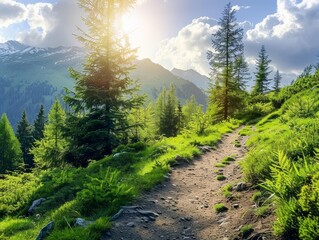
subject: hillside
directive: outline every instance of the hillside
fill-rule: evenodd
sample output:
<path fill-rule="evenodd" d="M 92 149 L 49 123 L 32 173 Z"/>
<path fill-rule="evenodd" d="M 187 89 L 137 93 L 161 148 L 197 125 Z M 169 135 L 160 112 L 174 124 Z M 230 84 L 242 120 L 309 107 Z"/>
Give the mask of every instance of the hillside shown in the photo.
<path fill-rule="evenodd" d="M 209 87 L 209 78 L 206 76 L 202 75 L 195 71 L 191 69 L 187 70 L 183 70 L 175 68 L 174 67 L 171 71 L 174 75 L 187 80 L 193 83 L 199 88 L 205 91 L 207 91 Z"/>
<path fill-rule="evenodd" d="M 0 114 L 6 112 L 14 127 L 21 117 L 22 110 L 26 110 L 30 121 L 33 121 L 38 111 L 41 104 L 44 104 L 46 110 L 50 109 L 54 99 L 62 95 L 65 87 L 71 89 L 74 85 L 74 81 L 70 77 L 68 71 L 69 67 L 80 69 L 85 57 L 85 52 L 82 48 L 74 47 L 39 48 L 28 46 L 15 41 L 9 41 L 0 45 Z M 138 79 L 141 85 L 141 92 L 147 94 L 151 100 L 155 99 L 163 87 L 168 87 L 172 82 L 176 87 L 177 94 L 182 102 L 194 95 L 199 104 L 206 105 L 206 96 L 200 89 L 190 82 L 175 76 L 161 66 L 154 63 L 149 60 L 136 61 L 136 68 L 132 74 L 132 79 Z"/>

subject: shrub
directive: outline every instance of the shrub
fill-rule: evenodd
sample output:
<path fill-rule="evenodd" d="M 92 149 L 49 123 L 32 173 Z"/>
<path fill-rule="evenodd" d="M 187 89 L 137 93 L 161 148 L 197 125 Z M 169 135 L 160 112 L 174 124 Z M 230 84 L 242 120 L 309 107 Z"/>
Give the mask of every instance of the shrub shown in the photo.
<path fill-rule="evenodd" d="M 214 207 L 215 211 L 218 213 L 224 212 L 229 210 L 228 209 L 223 203 L 217 203 L 219 204 L 215 204 Z"/>
<path fill-rule="evenodd" d="M 223 175 L 217 175 L 216 178 L 218 181 L 222 181 L 226 179 L 227 178 Z"/>

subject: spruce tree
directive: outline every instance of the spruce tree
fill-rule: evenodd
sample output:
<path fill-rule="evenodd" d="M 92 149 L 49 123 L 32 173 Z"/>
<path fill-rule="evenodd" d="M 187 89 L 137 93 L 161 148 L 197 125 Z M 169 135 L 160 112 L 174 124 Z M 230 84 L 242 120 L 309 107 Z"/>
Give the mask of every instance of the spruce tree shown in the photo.
<path fill-rule="evenodd" d="M 36 119 L 35 120 L 33 126 L 33 136 L 34 140 L 38 140 L 42 139 L 44 135 L 43 134 L 46 119 L 45 115 L 44 108 L 43 104 L 42 106 L 41 104 L 39 112 Z"/>
<path fill-rule="evenodd" d="M 270 90 L 269 86 L 270 84 L 271 79 L 269 78 L 269 74 L 271 73 L 269 65 L 271 61 L 268 56 L 264 46 L 263 44 L 262 46 L 258 56 L 256 69 L 257 67 L 257 71 L 255 74 L 256 79 L 256 83 L 254 87 L 253 92 L 254 95 L 263 94 Z"/>
<path fill-rule="evenodd" d="M 85 166 L 89 159 L 99 159 L 110 153 L 121 141 L 122 136 L 126 134 L 129 128 L 132 127 L 127 120 L 128 113 L 133 108 L 139 106 L 142 102 L 142 98 L 134 95 L 137 89 L 136 86 L 130 78 L 129 73 L 135 67 L 132 63 L 136 56 L 136 51 L 130 47 L 127 37 L 121 27 L 121 18 L 133 5 L 136 0 L 79 0 L 79 5 L 85 11 L 86 15 L 83 19 L 87 29 L 78 38 L 88 50 L 86 61 L 83 66 L 83 71 L 79 72 L 72 69 L 70 71 L 71 75 L 75 80 L 75 92 L 68 91 L 68 94 L 65 99 L 66 103 L 70 105 L 71 110 L 68 116 L 66 136 L 68 136 L 70 144 L 67 156 L 68 161 L 76 165 L 80 165 Z"/>
<path fill-rule="evenodd" d="M 235 111 L 239 108 L 238 104 L 240 101 L 236 92 L 238 89 L 234 80 L 234 67 L 237 57 L 243 54 L 243 30 L 236 21 L 234 9 L 229 2 L 223 11 L 222 16 L 218 23 L 219 27 L 218 31 L 212 35 L 212 43 L 213 51 L 207 51 L 207 57 L 212 71 L 212 75 L 214 82 L 210 91 L 210 101 L 214 104 L 218 105 L 218 109 L 222 109 L 222 116 L 224 120 L 228 119 L 229 115 L 233 115 Z M 218 90 L 218 97 L 216 97 L 216 93 Z"/>
<path fill-rule="evenodd" d="M 22 153 L 19 141 L 15 135 L 11 125 L 6 115 L 7 114 L 3 114 L 0 120 L 0 173 L 4 173 L 7 171 L 12 171 L 16 169 L 20 166 L 22 166 L 23 162 Z"/>
<path fill-rule="evenodd" d="M 276 93 L 278 93 L 280 89 L 280 85 L 282 77 L 279 72 L 279 70 L 277 70 L 274 77 L 274 89 Z"/>
<path fill-rule="evenodd" d="M 43 168 L 58 167 L 62 165 L 64 161 L 63 156 L 65 150 L 67 146 L 67 142 L 63 134 L 63 130 L 65 126 L 66 115 L 59 101 L 55 101 L 48 115 L 48 121 L 44 129 L 44 136 L 41 140 L 36 140 L 34 146 L 31 150 L 31 152 L 34 156 L 34 161 L 38 167 Z"/>
<path fill-rule="evenodd" d="M 234 81 L 237 88 L 241 90 L 245 90 L 247 86 L 247 83 L 250 78 L 250 75 L 248 65 L 243 55 L 244 54 L 242 54 L 237 57 L 236 58 L 234 64 Z"/>
<path fill-rule="evenodd" d="M 26 112 L 24 111 L 21 118 L 20 122 L 18 123 L 17 130 L 17 137 L 21 145 L 21 151 L 22 149 L 24 163 L 26 164 L 26 167 L 30 168 L 34 166 L 33 161 L 33 157 L 31 153 L 29 152 L 33 144 L 32 126 L 30 125 L 28 121 Z"/>

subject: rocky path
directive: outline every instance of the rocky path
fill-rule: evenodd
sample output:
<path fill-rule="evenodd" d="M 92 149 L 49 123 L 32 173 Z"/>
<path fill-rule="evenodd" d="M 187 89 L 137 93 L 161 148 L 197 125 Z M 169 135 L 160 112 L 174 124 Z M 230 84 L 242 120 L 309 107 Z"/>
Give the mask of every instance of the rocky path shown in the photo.
<path fill-rule="evenodd" d="M 135 204 L 137 206 L 127 209 L 123 209 L 122 214 L 113 223 L 113 227 L 103 239 L 122 240 L 162 240 L 187 239 L 210 240 L 221 239 L 225 240 L 236 239 L 275 239 L 269 235 L 270 224 L 272 220 L 267 218 L 257 219 L 255 207 L 250 199 L 254 191 L 242 185 L 242 175 L 237 161 L 244 157 L 245 153 L 245 144 L 247 137 L 238 136 L 239 129 L 232 133 L 225 135 L 217 149 L 207 153 L 196 159 L 191 164 L 187 164 L 174 168 L 167 181 L 156 187 L 151 191 L 141 197 Z M 222 169 L 214 166 L 227 156 L 233 156 L 236 161 L 231 163 Z M 221 188 L 225 185 L 231 183 L 234 187 L 232 197 L 227 199 L 223 194 Z M 240 232 L 241 228 L 248 224 L 252 224 L 254 231 L 248 236 L 243 238 Z M 224 203 L 228 211 L 221 213 L 216 213 L 214 205 L 218 203 Z M 223 174 L 226 178 L 223 182 L 216 179 L 217 174 Z M 233 143 L 237 140 L 240 146 L 235 147 Z M 244 191 L 237 192 L 236 187 Z"/>

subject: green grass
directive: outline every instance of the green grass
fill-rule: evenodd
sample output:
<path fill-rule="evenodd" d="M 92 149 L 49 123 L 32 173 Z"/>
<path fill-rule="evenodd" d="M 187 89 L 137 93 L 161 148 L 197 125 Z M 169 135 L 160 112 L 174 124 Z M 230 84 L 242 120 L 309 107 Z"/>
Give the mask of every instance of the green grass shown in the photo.
<path fill-rule="evenodd" d="M 227 165 L 232 164 L 230 163 L 236 161 L 235 158 L 234 158 L 230 156 L 227 156 L 229 157 L 224 157 L 226 158 L 222 159 L 222 162 L 221 160 L 222 164 L 226 164 Z"/>
<path fill-rule="evenodd" d="M 215 211 L 218 213 L 224 212 L 228 211 L 228 208 L 222 203 L 217 203 L 219 204 L 215 204 L 214 207 Z"/>
<path fill-rule="evenodd" d="M 256 211 L 256 216 L 259 218 L 263 218 L 271 214 L 271 210 L 269 206 L 260 206 L 262 207 L 258 207 Z"/>
<path fill-rule="evenodd" d="M 216 178 L 216 180 L 221 181 L 225 180 L 227 178 L 223 175 L 217 175 Z"/>
<path fill-rule="evenodd" d="M 32 173 L 8 175 L 0 181 L 0 215 L 2 219 L 0 223 L 0 236 L 14 240 L 29 239 L 35 239 L 41 228 L 51 221 L 55 220 L 55 228 L 47 239 L 101 239 L 101 233 L 106 231 L 110 226 L 108 218 L 118 211 L 120 206 L 128 205 L 144 191 L 148 190 L 164 180 L 166 175 L 171 171 L 171 164 L 176 164 L 180 161 L 190 161 L 201 154 L 198 145 L 206 145 L 215 146 L 224 134 L 230 132 L 240 124 L 232 121 L 218 124 L 207 128 L 204 134 L 198 135 L 189 131 L 172 138 L 162 138 L 158 141 L 148 145 L 140 143 L 118 147 L 114 152 L 121 152 L 120 156 L 114 158 L 113 154 L 98 161 L 92 161 L 87 168 L 77 168 L 66 166 L 60 169 L 39 170 Z M 47 200 L 37 207 L 35 214 L 39 214 L 39 218 L 32 217 L 20 218 L 25 215 L 33 200 L 44 197 Z M 73 221 L 77 216 L 95 222 L 87 228 L 73 228 Z"/>
<path fill-rule="evenodd" d="M 249 136 L 253 134 L 253 131 L 251 126 L 246 126 L 237 133 L 241 136 Z"/>
<path fill-rule="evenodd" d="M 240 232 L 243 237 L 243 238 L 247 238 L 254 230 L 253 231 L 253 226 L 250 224 L 243 226 L 240 230 Z"/>
<path fill-rule="evenodd" d="M 225 164 L 221 163 L 217 163 L 213 166 L 220 168 L 222 168 L 226 166 Z"/>

